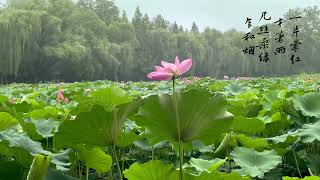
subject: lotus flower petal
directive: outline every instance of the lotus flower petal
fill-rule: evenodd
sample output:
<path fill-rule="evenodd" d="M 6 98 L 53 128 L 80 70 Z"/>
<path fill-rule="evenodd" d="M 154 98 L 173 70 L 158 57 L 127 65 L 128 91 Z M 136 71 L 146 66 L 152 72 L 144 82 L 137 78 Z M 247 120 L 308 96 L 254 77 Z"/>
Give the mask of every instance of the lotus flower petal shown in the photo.
<path fill-rule="evenodd" d="M 170 80 L 173 76 L 173 74 L 168 72 L 164 72 L 154 71 L 156 72 L 152 72 L 147 75 L 147 77 L 155 80 Z"/>
<path fill-rule="evenodd" d="M 58 92 L 58 96 L 57 94 L 56 100 L 60 102 L 64 101 L 64 97 L 62 92 L 60 89 Z"/>
<path fill-rule="evenodd" d="M 161 72 L 166 70 L 162 67 L 160 66 L 155 66 L 155 71 L 160 71 Z"/>
<path fill-rule="evenodd" d="M 176 66 L 180 65 L 179 57 L 177 55 L 175 58 L 175 64 Z"/>
<path fill-rule="evenodd" d="M 165 69 L 172 73 L 176 74 L 178 70 L 177 66 L 175 64 L 166 62 L 165 61 L 161 61 L 161 63 L 164 68 Z"/>
<path fill-rule="evenodd" d="M 190 70 L 190 69 L 192 65 L 192 59 L 188 59 L 183 61 L 182 61 L 180 65 L 179 63 L 178 69 L 178 73 L 177 75 L 179 76 L 185 73 Z"/>

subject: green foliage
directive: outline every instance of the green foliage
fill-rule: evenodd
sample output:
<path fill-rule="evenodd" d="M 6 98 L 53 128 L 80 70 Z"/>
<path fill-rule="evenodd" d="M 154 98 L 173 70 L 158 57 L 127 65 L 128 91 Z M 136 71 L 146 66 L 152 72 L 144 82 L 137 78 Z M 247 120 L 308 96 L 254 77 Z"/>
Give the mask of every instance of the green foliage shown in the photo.
<path fill-rule="evenodd" d="M 308 176 L 303 178 L 293 177 L 286 177 L 288 176 L 284 177 L 281 179 L 286 180 L 297 180 L 301 179 L 306 180 L 319 180 L 320 178 L 320 177 L 316 176 Z"/>
<path fill-rule="evenodd" d="M 43 137 L 44 138 L 53 137 L 53 134 L 58 131 L 58 126 L 59 128 L 60 122 L 58 121 L 56 121 L 52 119 L 45 120 L 41 119 L 37 119 L 39 120 L 33 120 L 32 122 L 34 123 L 37 133 Z"/>
<path fill-rule="evenodd" d="M 242 50 L 250 45 L 243 40 L 243 32 L 232 30 L 222 32 L 212 27 L 199 31 L 197 22 L 193 22 L 189 31 L 175 22 L 169 22 L 161 15 L 150 17 L 137 8 L 131 22 L 128 18 L 125 11 L 120 16 L 119 9 L 114 1 L 110 0 L 52 0 L 48 1 L 40 0 L 7 0 L 7 6 L 1 7 L 0 20 L 1 43 L 0 48 L 0 82 L 26 81 L 28 82 L 58 80 L 73 81 L 105 79 L 116 80 L 144 80 L 146 73 L 152 70 L 153 66 L 163 59 L 171 60 L 173 55 L 178 55 L 182 58 L 193 58 L 196 62 L 190 73 L 192 75 L 221 78 L 225 75 L 232 76 L 270 76 L 285 75 L 302 72 L 319 72 L 320 63 L 317 58 L 320 54 L 315 50 L 319 48 L 319 27 L 311 24 L 318 24 L 320 11 L 317 7 L 301 9 L 293 9 L 285 13 L 284 19 L 300 15 L 304 17 L 304 21 L 296 21 L 299 27 L 305 27 L 301 32 L 303 45 L 299 54 L 303 62 L 299 62 L 300 66 L 292 68 L 289 61 L 291 55 L 287 52 L 281 56 L 274 55 L 274 48 L 267 49 L 271 60 L 267 66 L 263 63 L 257 63 L 256 59 L 243 54 Z M 234 83 L 226 87 L 230 93 L 236 94 L 242 92 L 246 88 L 238 83 Z M 293 27 L 292 21 L 285 21 L 282 28 L 285 33 L 291 32 Z M 270 35 L 275 36 L 277 32 L 275 26 L 270 26 Z M 276 47 L 276 41 L 268 38 L 270 47 Z M 293 37 L 285 36 L 285 42 L 289 45 Z M 252 43 L 259 43 L 260 38 L 256 38 Z M 252 32 L 258 31 L 258 27 L 253 27 Z"/>
<path fill-rule="evenodd" d="M 225 160 L 223 159 L 204 160 L 202 159 L 191 158 L 189 162 L 191 166 L 192 167 L 197 168 L 195 169 L 201 172 L 206 171 L 206 172 L 210 172 L 217 169 L 217 168 L 223 164 L 224 164 Z"/>
<path fill-rule="evenodd" d="M 239 117 L 235 117 L 234 123 L 233 126 L 233 130 L 237 132 L 242 132 L 250 134 L 253 134 L 262 132 L 265 128 L 265 124 L 263 121 L 256 117 L 254 118 L 248 118 L 241 116 L 237 116 Z"/>
<path fill-rule="evenodd" d="M 183 159 L 184 180 L 239 179 L 257 178 L 262 179 L 278 179 L 282 177 L 297 177 L 316 178 L 319 174 L 320 153 L 319 148 L 319 118 L 310 115 L 312 107 L 308 108 L 308 114 L 302 113 L 302 109 L 295 109 L 294 105 L 297 98 L 313 93 L 314 89 L 304 80 L 304 76 L 283 78 L 255 79 L 244 83 L 245 91 L 237 93 L 230 93 L 230 89 L 224 87 L 234 83 L 233 79 L 217 85 L 218 79 L 203 78 L 188 85 L 178 79 L 176 88 L 178 104 L 176 112 L 170 93 L 171 82 L 138 82 L 118 83 L 107 81 L 85 82 L 60 85 L 52 84 L 16 84 L 0 86 L 0 124 L 0 179 L 26 179 L 29 172 L 44 175 L 44 179 L 83 179 L 85 175 L 90 179 L 119 179 L 123 176 L 129 179 L 177 179 L 179 175 L 178 164 Z M 33 159 L 51 155 L 51 161 L 47 160 L 43 170 L 49 167 L 45 176 L 40 169 L 32 167 Z M 69 103 L 56 102 L 57 90 L 62 89 L 64 96 L 70 99 Z M 184 146 L 182 155 L 178 155 L 177 146 L 179 131 Z M 178 118 L 181 129 L 177 129 Z M 303 105 L 308 101 L 301 100 Z"/>
<path fill-rule="evenodd" d="M 58 133 L 56 133 L 54 141 L 55 147 L 59 148 L 70 147 L 74 147 L 79 144 L 82 144 L 98 146 L 104 147 L 102 146 L 112 145 L 116 144 L 117 140 L 121 136 L 124 121 L 130 113 L 133 113 L 132 108 L 133 104 L 125 104 L 110 112 L 104 110 L 104 108 L 100 106 L 93 106 L 89 112 L 85 112 L 79 113 L 76 119 L 72 121 L 65 121 L 59 128 Z"/>
<path fill-rule="evenodd" d="M 120 88 L 116 87 L 110 87 L 112 88 L 108 88 L 101 90 L 93 92 L 91 96 L 91 102 L 94 104 L 103 106 L 107 110 L 114 109 L 115 106 L 122 104 L 128 103 L 132 101 L 132 97 L 129 96 L 125 91 Z"/>
<path fill-rule="evenodd" d="M 294 106 L 296 109 L 301 111 L 303 115 L 307 116 L 320 118 L 320 93 L 308 93 L 301 96 L 299 96 L 295 97 L 294 102 Z"/>
<path fill-rule="evenodd" d="M 0 131 L 2 131 L 17 125 L 19 124 L 19 121 L 12 116 L 8 113 L 4 112 L 0 112 Z"/>
<path fill-rule="evenodd" d="M 26 133 L 19 133 L 17 130 L 13 129 L 8 129 L 8 130 L 0 132 L 0 140 L 8 142 L 10 147 L 18 147 L 22 148 L 26 150 L 31 154 L 33 155 L 38 154 L 48 154 L 48 151 L 45 151 L 42 147 L 41 143 L 34 141 L 27 136 Z"/>
<path fill-rule="evenodd" d="M 158 179 L 162 180 L 163 179 L 174 180 L 178 179 L 179 176 L 178 171 L 175 170 L 172 164 L 165 164 L 162 162 L 158 160 L 153 160 L 155 161 L 150 161 L 144 164 L 135 163 L 130 166 L 130 168 L 124 171 L 124 175 L 127 179 L 132 180 L 141 180 Z"/>
<path fill-rule="evenodd" d="M 187 175 L 185 179 L 190 180 L 209 180 L 213 179 L 222 180 L 250 180 L 250 178 L 248 177 L 242 176 L 235 172 L 229 173 L 230 174 L 224 173 L 223 173 L 216 171 L 212 171 L 214 172 L 208 173 L 205 172 L 199 175 Z"/>
<path fill-rule="evenodd" d="M 174 169 L 172 164 L 165 164 L 162 162 L 158 160 L 153 160 L 155 161 L 150 161 L 144 164 L 133 163 L 128 170 L 127 168 L 124 173 L 126 178 L 130 180 L 136 180 L 153 179 L 157 179 L 161 180 L 168 179 L 170 180 L 177 179 L 179 175 L 178 176 L 178 172 Z M 234 172 L 229 174 L 219 172 L 215 170 L 211 171 L 213 172 L 204 172 L 198 175 L 191 174 L 187 173 L 183 175 L 186 180 L 208 180 L 213 179 L 224 180 L 228 179 L 237 180 L 247 179 L 249 180 L 250 178 L 240 176 L 240 175 Z"/>
<path fill-rule="evenodd" d="M 235 170 L 238 171 L 240 174 L 245 175 L 249 175 L 252 177 L 263 177 L 264 173 L 265 173 L 276 167 L 281 161 L 281 156 L 277 155 L 272 149 L 272 151 L 268 151 L 258 152 L 252 149 L 250 149 L 242 147 L 237 147 L 231 154 L 236 164 L 240 166 L 242 168 L 239 170 Z"/>
<path fill-rule="evenodd" d="M 206 143 L 212 143 L 215 137 L 228 131 L 232 122 L 232 115 L 226 111 L 226 101 L 224 97 L 218 94 L 214 95 L 210 94 L 210 93 L 198 90 L 191 90 L 184 93 L 179 94 L 177 109 L 178 114 L 174 113 L 173 108 L 172 96 L 164 94 L 157 96 L 157 95 L 148 97 L 140 109 L 139 114 L 140 118 L 135 122 L 139 125 L 148 128 L 152 137 L 158 141 L 170 139 L 171 141 L 178 142 L 178 133 L 182 141 L 186 143 L 195 140 L 201 140 Z M 180 123 L 180 133 L 177 124 L 178 120 Z"/>
<path fill-rule="evenodd" d="M 301 138 L 304 143 L 311 143 L 315 141 L 315 140 L 320 141 L 320 121 L 316 122 L 318 123 L 312 124 L 306 124 L 301 128 L 303 129 L 298 130 L 298 133 L 297 133 Z"/>
<path fill-rule="evenodd" d="M 27 180 L 42 180 L 44 177 L 50 164 L 50 163 L 52 156 L 50 155 L 46 156 L 40 155 L 36 155 L 34 158 L 33 162 L 30 168 L 30 170 L 27 177 Z"/>
<path fill-rule="evenodd" d="M 107 155 L 104 151 L 99 148 L 95 147 L 89 147 L 80 145 L 76 147 L 76 148 L 80 156 L 81 161 L 83 161 L 85 165 L 89 168 L 95 169 L 98 173 L 103 173 L 109 171 L 111 167 L 112 161 L 112 160 L 111 156 Z"/>
<path fill-rule="evenodd" d="M 261 138 L 254 138 L 248 137 L 242 134 L 241 134 L 237 136 L 236 137 L 237 141 L 238 140 L 239 145 L 249 148 L 253 148 L 257 150 L 261 150 L 260 151 L 268 148 L 268 144 L 266 140 Z"/>

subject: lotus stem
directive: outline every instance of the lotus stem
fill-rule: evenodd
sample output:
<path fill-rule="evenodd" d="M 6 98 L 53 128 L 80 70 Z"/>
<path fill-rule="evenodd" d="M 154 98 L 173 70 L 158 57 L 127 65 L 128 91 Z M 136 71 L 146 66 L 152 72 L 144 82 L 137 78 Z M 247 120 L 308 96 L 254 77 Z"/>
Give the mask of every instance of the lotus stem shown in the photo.
<path fill-rule="evenodd" d="M 89 180 L 89 168 L 90 167 L 86 166 L 86 180 Z"/>
<path fill-rule="evenodd" d="M 314 176 L 310 168 L 308 168 L 308 169 L 310 176 Z"/>
<path fill-rule="evenodd" d="M 172 77 L 173 86 L 172 91 L 173 100 L 174 110 L 176 116 L 178 132 L 178 136 L 179 150 L 179 172 L 180 172 L 179 176 L 179 180 L 183 180 L 183 171 L 182 167 L 183 163 L 183 146 L 181 140 L 181 136 L 180 123 L 178 114 L 177 105 L 177 98 L 175 90 L 175 76 Z"/>
<path fill-rule="evenodd" d="M 82 171 L 81 162 L 79 160 L 79 174 L 80 180 L 82 180 Z"/>
<path fill-rule="evenodd" d="M 115 145 L 113 145 L 113 152 L 116 162 L 119 173 L 119 176 L 121 180 L 123 179 L 121 170 L 120 166 L 116 152 Z"/>
<path fill-rule="evenodd" d="M 301 171 L 300 173 L 299 165 L 297 160 L 295 151 L 293 149 L 293 153 L 296 165 L 300 178 L 302 178 Z"/>

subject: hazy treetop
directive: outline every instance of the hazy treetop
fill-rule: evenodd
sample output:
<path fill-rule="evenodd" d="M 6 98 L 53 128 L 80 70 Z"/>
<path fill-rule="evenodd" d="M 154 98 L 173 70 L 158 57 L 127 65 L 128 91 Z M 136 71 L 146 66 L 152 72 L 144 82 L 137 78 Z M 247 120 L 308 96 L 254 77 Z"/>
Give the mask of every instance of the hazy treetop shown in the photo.
<path fill-rule="evenodd" d="M 193 21 L 196 21 L 201 31 L 207 26 L 209 26 L 217 29 L 223 31 L 233 28 L 240 30 L 247 30 L 244 24 L 246 17 L 251 17 L 258 22 L 262 11 L 267 11 L 275 19 L 279 18 L 290 9 L 299 7 L 303 8 L 309 6 L 320 6 L 320 0 L 115 0 L 116 3 L 121 10 L 126 10 L 130 19 L 133 15 L 136 7 L 139 6 L 142 12 L 147 14 L 152 17 L 154 17 L 160 13 L 163 17 L 171 22 L 175 21 L 179 24 L 190 29 Z"/>

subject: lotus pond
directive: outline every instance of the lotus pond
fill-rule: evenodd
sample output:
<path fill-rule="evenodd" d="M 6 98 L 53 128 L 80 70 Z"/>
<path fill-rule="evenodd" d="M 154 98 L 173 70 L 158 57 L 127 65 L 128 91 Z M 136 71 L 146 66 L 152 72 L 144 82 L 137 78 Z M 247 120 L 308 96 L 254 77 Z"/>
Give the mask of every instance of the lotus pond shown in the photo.
<path fill-rule="evenodd" d="M 174 92 L 171 81 L 155 82 L 135 82 L 119 83 L 107 81 L 86 82 L 57 84 L 42 83 L 38 84 L 13 84 L 0 86 L 0 180 L 19 180 L 23 179 L 34 180 L 108 179 L 151 180 L 173 180 L 177 179 L 192 180 L 223 180 L 258 179 L 282 180 L 299 179 L 320 179 L 320 108 L 320 75 L 301 75 L 287 78 L 254 78 L 250 80 L 216 80 L 208 78 L 192 78 L 176 79 Z"/>

